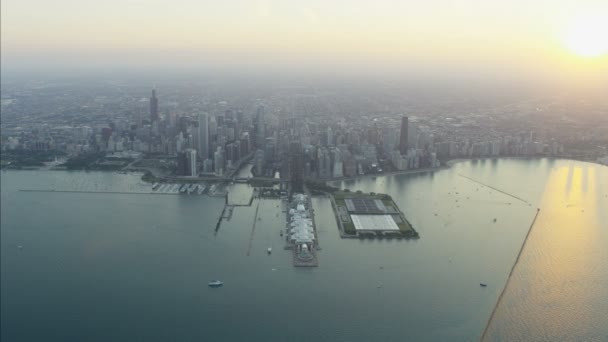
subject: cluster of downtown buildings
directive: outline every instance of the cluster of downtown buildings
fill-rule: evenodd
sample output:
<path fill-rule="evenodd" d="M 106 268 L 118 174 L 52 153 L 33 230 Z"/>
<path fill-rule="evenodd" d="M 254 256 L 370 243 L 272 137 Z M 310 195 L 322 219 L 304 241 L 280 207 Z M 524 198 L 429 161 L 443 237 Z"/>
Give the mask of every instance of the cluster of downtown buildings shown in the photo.
<path fill-rule="evenodd" d="M 229 177 L 245 162 L 252 162 L 252 173 L 258 177 L 289 177 L 296 181 L 311 178 L 327 180 L 364 174 L 437 167 L 448 159 L 508 156 L 561 156 L 564 152 L 564 145 L 557 140 L 539 136 L 532 130 L 487 134 L 484 127 L 474 128 L 471 134 L 458 134 L 467 124 L 466 120 L 445 118 L 438 122 L 422 117 L 395 115 L 359 116 L 323 116 L 276 109 L 274 102 L 257 100 L 250 106 L 237 105 L 221 100 L 211 111 L 194 111 L 177 113 L 162 108 L 169 106 L 153 91 L 145 106 L 147 114 L 99 121 L 88 123 L 82 117 L 79 124 L 54 124 L 38 121 L 25 125 L 14 124 L 9 127 L 2 126 L 2 150 L 62 151 L 72 155 L 99 152 L 126 158 L 144 155 L 148 158 L 175 159 L 174 174 L 180 176 L 206 176 Z"/>

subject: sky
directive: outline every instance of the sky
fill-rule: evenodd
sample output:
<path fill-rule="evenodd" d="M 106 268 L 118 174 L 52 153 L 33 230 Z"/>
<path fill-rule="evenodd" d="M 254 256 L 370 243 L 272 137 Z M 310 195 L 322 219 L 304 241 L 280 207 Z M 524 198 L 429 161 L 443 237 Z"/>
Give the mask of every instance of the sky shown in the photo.
<path fill-rule="evenodd" d="M 389 75 L 415 75 L 433 77 L 467 75 L 471 77 L 536 79 L 587 82 L 608 80 L 608 53 L 587 57 L 579 50 L 608 46 L 608 27 L 600 22 L 608 22 L 608 1 L 604 0 L 427 0 L 423 1 L 393 0 L 360 1 L 356 0 L 224 0 L 220 1 L 188 0 L 1 0 L 1 70 L 71 70 L 82 72 L 97 70 L 211 70 L 338 73 Z M 580 28 L 590 22 L 600 23 L 594 26 Z M 587 46 L 576 48 L 579 42 Z"/>

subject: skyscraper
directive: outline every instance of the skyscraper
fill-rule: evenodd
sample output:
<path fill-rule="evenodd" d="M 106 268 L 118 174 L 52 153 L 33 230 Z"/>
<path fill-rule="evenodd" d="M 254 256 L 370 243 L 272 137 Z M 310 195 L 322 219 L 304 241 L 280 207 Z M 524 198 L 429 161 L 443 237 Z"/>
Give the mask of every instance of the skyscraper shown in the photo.
<path fill-rule="evenodd" d="M 177 174 L 181 176 L 186 176 L 190 174 L 191 173 L 188 167 L 189 161 L 186 152 L 178 152 L 177 161 Z"/>
<path fill-rule="evenodd" d="M 407 153 L 408 145 L 408 119 L 407 115 L 402 117 L 401 128 L 399 146 L 399 150 L 402 155 L 404 155 Z"/>
<path fill-rule="evenodd" d="M 264 144 L 266 135 L 264 115 L 265 114 L 265 110 L 263 105 L 259 105 L 257 108 L 255 122 L 255 130 L 256 138 L 255 142 L 257 148 L 262 148 Z"/>
<path fill-rule="evenodd" d="M 201 113 L 198 117 L 198 150 L 200 158 L 204 160 L 209 158 L 209 118 L 207 113 Z"/>
<path fill-rule="evenodd" d="M 223 150 L 221 146 L 218 146 L 217 150 L 214 154 L 214 164 L 215 174 L 218 176 L 223 176 L 225 168 L 225 158 Z"/>
<path fill-rule="evenodd" d="M 197 159 L 197 151 L 194 149 L 190 149 L 186 150 L 186 156 L 188 164 L 188 175 L 194 177 L 198 176 Z"/>
<path fill-rule="evenodd" d="M 158 100 L 156 96 L 156 91 L 154 88 L 152 91 L 152 95 L 150 99 L 150 121 L 153 122 L 157 121 L 159 119 L 158 108 Z"/>
<path fill-rule="evenodd" d="M 303 191 L 304 175 L 304 155 L 302 147 L 300 141 L 292 141 L 289 145 L 289 158 L 290 158 L 288 167 L 289 171 L 289 176 L 291 180 L 291 192 L 299 192 Z"/>

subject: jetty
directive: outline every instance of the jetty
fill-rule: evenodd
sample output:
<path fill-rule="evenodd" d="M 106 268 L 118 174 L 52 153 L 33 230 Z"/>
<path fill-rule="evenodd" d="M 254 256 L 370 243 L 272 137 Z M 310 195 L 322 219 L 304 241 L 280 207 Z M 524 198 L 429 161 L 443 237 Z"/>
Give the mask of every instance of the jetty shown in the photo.
<path fill-rule="evenodd" d="M 245 255 L 250 256 L 252 245 L 253 240 L 255 232 L 257 221 L 259 209 L 259 201 L 257 204 L 253 222 L 252 228 L 249 239 L 248 243 L 247 254 Z"/>

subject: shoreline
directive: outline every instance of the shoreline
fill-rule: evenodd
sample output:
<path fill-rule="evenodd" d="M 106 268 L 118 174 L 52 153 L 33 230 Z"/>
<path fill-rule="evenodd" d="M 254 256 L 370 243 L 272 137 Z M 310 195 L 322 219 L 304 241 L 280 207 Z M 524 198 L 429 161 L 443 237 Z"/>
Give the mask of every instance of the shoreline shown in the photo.
<path fill-rule="evenodd" d="M 376 174 L 367 174 L 348 177 L 344 177 L 328 179 L 312 179 L 315 180 L 325 182 L 334 182 L 355 180 L 373 177 L 393 176 L 394 175 L 409 174 L 422 173 L 433 172 L 443 170 L 450 168 L 449 164 L 442 166 L 429 168 L 413 169 L 387 172 Z"/>
<path fill-rule="evenodd" d="M 458 158 L 447 160 L 442 166 L 436 167 L 417 169 L 412 169 L 388 172 L 376 174 L 367 174 L 348 177 L 344 177 L 328 179 L 310 178 L 311 180 L 327 183 L 333 182 L 350 181 L 368 178 L 391 176 L 409 174 L 425 173 L 439 171 L 449 169 L 458 163 L 470 161 L 514 160 L 539 160 L 543 159 L 572 161 L 589 163 L 600 166 L 608 167 L 608 165 L 600 163 L 599 161 L 587 160 L 565 157 L 533 156 L 501 156 L 497 157 L 463 158 Z M 54 171 L 83 172 L 111 172 L 123 174 L 132 173 L 139 173 L 144 175 L 150 170 L 144 169 L 130 169 L 132 168 L 114 170 L 92 169 L 70 169 L 59 167 L 52 167 L 48 168 L 43 166 L 37 167 L 11 168 L 2 168 L 0 171 Z M 202 181 L 209 181 L 209 179 L 201 180 Z"/>
<path fill-rule="evenodd" d="M 580 162 L 584 162 L 596 165 L 608 167 L 608 165 L 600 163 L 601 162 L 590 160 L 586 160 L 567 157 L 538 156 L 501 156 L 497 157 L 462 158 L 451 159 L 445 162 L 447 166 L 451 167 L 455 164 L 462 162 L 477 160 L 477 161 L 500 160 L 539 160 L 543 159 L 556 160 L 554 161 L 560 160 L 575 161 Z"/>

